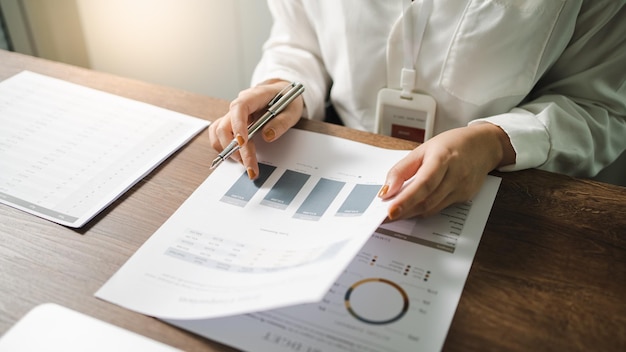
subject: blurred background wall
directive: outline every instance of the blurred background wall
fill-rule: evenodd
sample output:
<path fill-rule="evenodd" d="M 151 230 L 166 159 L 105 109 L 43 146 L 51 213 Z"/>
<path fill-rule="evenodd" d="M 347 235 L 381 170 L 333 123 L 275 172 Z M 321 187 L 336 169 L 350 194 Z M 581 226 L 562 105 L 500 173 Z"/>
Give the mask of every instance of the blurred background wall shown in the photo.
<path fill-rule="evenodd" d="M 0 8 L 10 48 L 15 51 L 154 83 L 183 89 L 211 96 L 232 100 L 240 90 L 248 87 L 254 66 L 260 57 L 262 44 L 268 36 L 271 24 L 271 18 L 265 1 L 258 0 L 15 0 L 0 0 Z"/>

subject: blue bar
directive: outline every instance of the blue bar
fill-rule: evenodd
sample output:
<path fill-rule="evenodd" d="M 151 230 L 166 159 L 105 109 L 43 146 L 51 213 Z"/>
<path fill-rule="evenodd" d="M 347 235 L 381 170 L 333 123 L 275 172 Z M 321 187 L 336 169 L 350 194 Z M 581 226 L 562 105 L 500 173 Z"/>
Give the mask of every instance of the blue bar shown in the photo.
<path fill-rule="evenodd" d="M 220 200 L 226 203 L 244 207 L 266 181 L 276 168 L 275 166 L 259 163 L 259 176 L 253 181 L 249 179 L 248 175 L 245 171 L 225 194 Z"/>
<path fill-rule="evenodd" d="M 321 178 L 315 186 L 311 193 L 307 197 L 295 214 L 293 218 L 297 218 L 311 220 L 319 220 L 344 186 L 345 182 L 336 181 L 323 178 Z"/>
<path fill-rule="evenodd" d="M 284 174 L 280 178 L 272 188 L 261 203 L 261 204 L 283 210 L 286 209 L 310 177 L 310 175 L 290 170 L 286 170 Z"/>
<path fill-rule="evenodd" d="M 336 216 L 361 216 L 367 209 L 378 192 L 383 185 L 357 184 L 346 199 L 336 214 Z"/>

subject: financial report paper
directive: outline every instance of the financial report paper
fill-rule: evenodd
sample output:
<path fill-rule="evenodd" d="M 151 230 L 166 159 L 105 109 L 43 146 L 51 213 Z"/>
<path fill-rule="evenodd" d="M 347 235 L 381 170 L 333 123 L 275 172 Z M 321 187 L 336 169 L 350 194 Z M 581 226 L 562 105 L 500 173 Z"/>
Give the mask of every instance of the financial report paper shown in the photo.
<path fill-rule="evenodd" d="M 260 174 L 255 181 L 249 180 L 245 170 L 239 163 L 228 161 L 220 165 L 181 206 L 112 277 L 95 295 L 100 298 L 141 313 L 161 318 L 192 319 L 226 316 L 270 309 L 308 302 L 318 302 L 386 216 L 388 205 L 377 197 L 388 169 L 409 152 L 384 149 L 318 133 L 293 129 L 273 143 L 257 143 Z"/>
<path fill-rule="evenodd" d="M 0 187 L 0 202 L 43 218 L 71 227 L 79 227 L 83 225 L 208 125 L 207 121 L 29 71 L 25 71 L 0 82 Z"/>
<path fill-rule="evenodd" d="M 169 323 L 202 336 L 246 351 L 269 352 L 317 351 L 374 352 L 437 351 L 442 349 L 500 183 L 500 178 L 488 176 L 481 190 L 471 201 L 450 206 L 438 214 L 426 219 L 411 219 L 383 224 L 370 235 L 368 240 L 319 301 L 276 309 L 216 319 L 164 320 Z"/>

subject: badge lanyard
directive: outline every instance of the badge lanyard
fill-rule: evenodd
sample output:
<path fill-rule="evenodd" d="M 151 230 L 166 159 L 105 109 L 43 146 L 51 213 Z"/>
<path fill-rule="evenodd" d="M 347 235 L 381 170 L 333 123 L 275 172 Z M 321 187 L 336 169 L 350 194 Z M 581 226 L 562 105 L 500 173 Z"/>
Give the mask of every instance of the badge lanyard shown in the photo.
<path fill-rule="evenodd" d="M 414 33 L 414 22 L 413 17 L 410 12 L 411 8 L 412 0 L 402 0 L 403 6 L 403 13 L 402 17 L 403 31 L 404 67 L 401 73 L 401 80 L 402 96 L 408 98 L 415 87 L 416 75 L 414 63 L 420 50 L 428 19 L 432 11 L 432 0 L 423 0 L 419 11 L 417 27 Z"/>
<path fill-rule="evenodd" d="M 418 142 L 424 142 L 433 135 L 436 102 L 433 97 L 415 92 L 417 76 L 414 63 L 420 51 L 427 23 L 431 13 L 433 5 L 432 0 L 422 0 L 419 10 L 417 28 L 413 28 L 415 25 L 412 14 L 412 0 L 402 0 L 402 38 L 404 59 L 400 79 L 400 89 L 386 88 L 381 89 L 378 94 L 376 113 L 376 132 L 386 135 Z"/>

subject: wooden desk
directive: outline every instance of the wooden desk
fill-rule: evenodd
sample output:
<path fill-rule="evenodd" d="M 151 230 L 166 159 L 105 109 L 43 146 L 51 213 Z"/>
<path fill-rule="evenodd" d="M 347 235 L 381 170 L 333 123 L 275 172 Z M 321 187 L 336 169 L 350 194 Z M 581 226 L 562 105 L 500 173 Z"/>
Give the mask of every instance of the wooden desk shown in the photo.
<path fill-rule="evenodd" d="M 626 188 L 614 186 L 533 170 L 499 175 L 503 180 L 444 347 L 448 351 L 508 350 L 513 351 L 626 351 Z M 209 341 L 145 316 L 97 299 L 93 295 L 183 202 L 210 173 L 209 163 L 217 155 L 209 146 L 207 134 L 203 132 L 80 230 L 76 231 L 0 204 L 0 334 L 4 333 L 31 308 L 45 302 L 53 302 L 182 349 L 190 351 L 230 351 L 228 347 Z M 174 89 L 157 86 L 8 52 L 0 51 L 0 80 L 26 69 L 213 121 L 227 111 L 228 102 Z M 322 123 L 302 121 L 298 127 L 392 148 L 412 148 L 412 143 Z"/>

